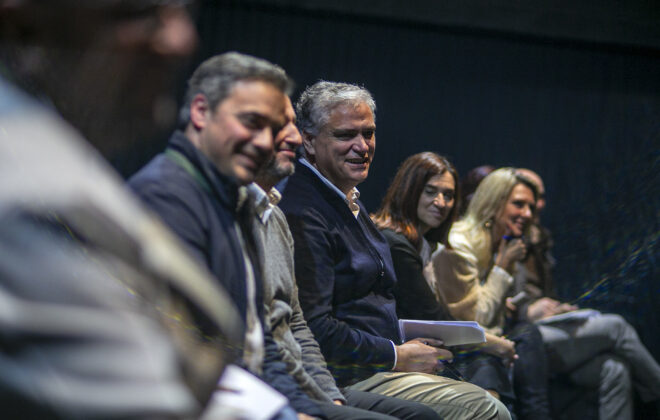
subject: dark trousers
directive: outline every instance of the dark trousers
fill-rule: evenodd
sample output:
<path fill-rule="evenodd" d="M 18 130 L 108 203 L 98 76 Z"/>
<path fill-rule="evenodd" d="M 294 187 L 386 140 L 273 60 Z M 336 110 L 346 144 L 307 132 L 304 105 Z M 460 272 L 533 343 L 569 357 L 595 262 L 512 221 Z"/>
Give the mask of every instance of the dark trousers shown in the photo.
<path fill-rule="evenodd" d="M 508 338 L 516 343 L 516 352 L 519 358 L 514 362 L 513 379 L 514 391 L 516 395 L 516 407 L 517 417 L 521 420 L 551 420 L 551 416 L 548 395 L 548 382 L 547 359 L 542 337 L 537 327 L 533 324 L 525 322 L 517 322 L 504 330 Z"/>
<path fill-rule="evenodd" d="M 406 420 L 432 420 L 439 419 L 438 415 L 431 409 L 423 404 L 368 392 L 349 390 L 342 390 L 347 400 L 347 405 L 343 406 L 339 406 L 331 403 L 318 403 L 328 420 L 366 420 L 370 419 L 387 420 L 399 419 Z"/>

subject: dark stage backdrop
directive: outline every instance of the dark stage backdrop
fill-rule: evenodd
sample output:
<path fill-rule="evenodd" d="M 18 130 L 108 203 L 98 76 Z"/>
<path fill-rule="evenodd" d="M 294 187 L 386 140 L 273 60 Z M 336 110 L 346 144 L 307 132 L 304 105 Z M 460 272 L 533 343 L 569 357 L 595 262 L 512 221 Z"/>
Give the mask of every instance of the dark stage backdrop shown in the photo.
<path fill-rule="evenodd" d="M 198 20 L 202 44 L 195 65 L 212 54 L 235 50 L 263 57 L 283 66 L 298 83 L 297 95 L 303 87 L 320 79 L 361 83 L 373 93 L 377 102 L 377 151 L 370 178 L 359 187 L 368 210 L 375 211 L 398 165 L 409 155 L 429 149 L 450 157 L 461 174 L 480 164 L 527 167 L 539 172 L 546 182 L 548 206 L 542 218 L 555 234 L 556 277 L 561 297 L 574 300 L 603 280 L 598 287 L 579 301 L 579 305 L 620 313 L 634 325 L 656 358 L 660 360 L 660 244 L 660 49 L 646 46 L 642 48 L 613 43 L 501 31 L 481 30 L 466 25 L 440 25 L 342 12 L 320 12 L 270 4 L 204 2 Z M 145 160 L 152 150 L 120 165 L 126 176 Z"/>

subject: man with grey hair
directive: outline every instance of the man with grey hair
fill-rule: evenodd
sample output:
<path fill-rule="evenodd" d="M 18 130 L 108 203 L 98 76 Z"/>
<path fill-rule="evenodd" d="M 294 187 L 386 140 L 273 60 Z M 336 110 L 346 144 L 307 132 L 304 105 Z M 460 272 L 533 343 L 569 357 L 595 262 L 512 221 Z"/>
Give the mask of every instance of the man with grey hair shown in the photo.
<path fill-rule="evenodd" d="M 256 181 L 249 186 L 250 200 L 254 201 L 255 213 L 253 223 L 259 256 L 263 267 L 265 318 L 272 330 L 273 337 L 278 345 L 288 371 L 310 397 L 318 402 L 321 409 L 329 419 L 346 420 L 377 419 L 382 420 L 395 418 L 413 420 L 434 420 L 438 418 L 435 412 L 422 404 L 368 392 L 338 389 L 332 375 L 328 372 L 324 358 L 312 333 L 307 326 L 300 307 L 294 273 L 293 241 L 284 215 L 277 205 L 280 195 L 274 186 L 284 178 L 293 174 L 296 150 L 303 142 L 295 123 L 295 113 L 288 97 L 286 102 L 286 125 L 275 137 L 275 154 L 257 175 Z"/>
<path fill-rule="evenodd" d="M 291 88 L 292 83 L 282 68 L 262 59 L 233 52 L 210 57 L 198 67 L 189 80 L 185 103 L 181 113 L 185 126 L 174 132 L 165 152 L 156 157 L 130 179 L 129 185 L 186 244 L 195 257 L 210 270 L 229 293 L 247 326 L 244 338 L 235 344 L 242 356 L 242 365 L 286 396 L 296 412 L 314 416 L 323 415 L 317 406 L 287 373 L 269 329 L 263 319 L 262 275 L 251 227 L 252 208 L 247 198 L 246 186 L 254 180 L 258 171 L 273 154 L 273 138 L 284 124 L 285 99 Z"/>
<path fill-rule="evenodd" d="M 294 239 L 295 253 L 295 276 L 298 282 L 300 303 L 309 326 L 318 342 L 338 385 L 351 389 L 374 392 L 423 403 L 431 407 L 443 418 L 510 419 L 510 414 L 502 403 L 477 386 L 435 375 L 452 356 L 439 340 L 420 338 L 401 344 L 392 290 L 396 280 L 388 243 L 371 221 L 360 201 L 356 186 L 366 179 L 375 153 L 375 103 L 367 89 L 350 84 L 321 81 L 306 89 L 296 104 L 302 132 L 305 157 L 298 162 L 294 174 L 288 180 L 280 206 L 286 215 Z"/>
<path fill-rule="evenodd" d="M 0 1 L 0 235 L 0 402 L 3 418 L 71 419 L 76 418 L 132 419 L 157 418 L 179 419 L 197 417 L 207 402 L 225 366 L 236 357 L 230 343 L 242 335 L 242 323 L 230 300 L 208 272 L 185 252 L 183 245 L 124 188 L 119 177 L 81 135 L 81 131 L 94 146 L 109 153 L 153 134 L 160 100 L 171 101 L 168 82 L 175 72 L 171 65 L 193 51 L 196 40 L 195 28 L 180 1 L 154 0 L 108 0 L 100 1 L 44 0 Z"/>

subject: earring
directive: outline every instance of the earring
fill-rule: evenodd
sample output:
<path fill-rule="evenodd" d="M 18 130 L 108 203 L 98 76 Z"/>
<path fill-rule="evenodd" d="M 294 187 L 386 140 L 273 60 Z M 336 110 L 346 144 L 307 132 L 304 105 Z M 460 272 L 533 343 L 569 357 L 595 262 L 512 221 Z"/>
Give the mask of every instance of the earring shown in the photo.
<path fill-rule="evenodd" d="M 493 223 L 492 219 L 490 219 L 485 222 L 484 221 L 484 226 L 486 229 L 490 229 L 492 227 Z"/>

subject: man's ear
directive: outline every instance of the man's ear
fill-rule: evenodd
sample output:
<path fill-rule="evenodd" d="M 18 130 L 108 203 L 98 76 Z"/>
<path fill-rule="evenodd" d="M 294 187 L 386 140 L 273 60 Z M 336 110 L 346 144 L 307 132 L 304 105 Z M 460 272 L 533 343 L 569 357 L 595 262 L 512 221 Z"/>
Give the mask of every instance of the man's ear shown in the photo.
<path fill-rule="evenodd" d="M 303 130 L 302 133 L 303 142 L 303 146 L 305 150 L 305 153 L 307 157 L 313 160 L 315 155 L 315 149 L 314 151 L 315 141 L 315 136 L 314 136 L 308 132 Z"/>
<path fill-rule="evenodd" d="M 198 94 L 193 97 L 190 106 L 190 122 L 196 130 L 201 130 L 206 126 L 207 122 L 211 115 L 210 106 L 206 97 L 202 94 Z"/>

